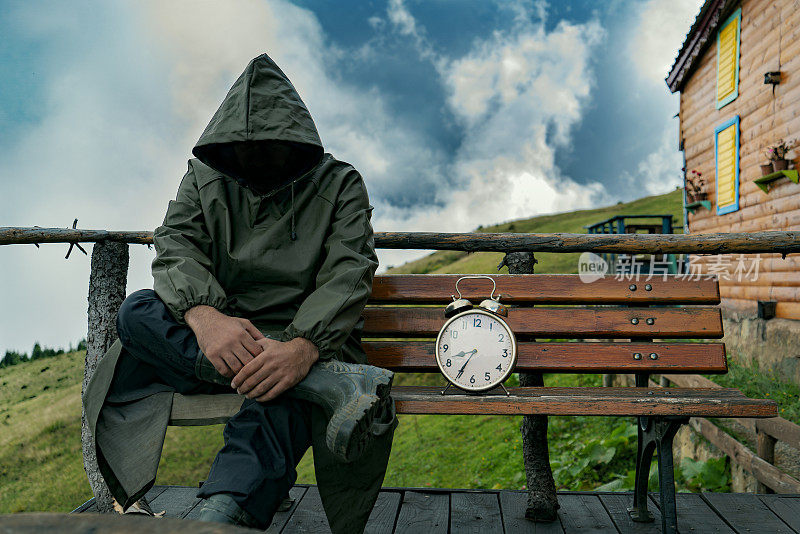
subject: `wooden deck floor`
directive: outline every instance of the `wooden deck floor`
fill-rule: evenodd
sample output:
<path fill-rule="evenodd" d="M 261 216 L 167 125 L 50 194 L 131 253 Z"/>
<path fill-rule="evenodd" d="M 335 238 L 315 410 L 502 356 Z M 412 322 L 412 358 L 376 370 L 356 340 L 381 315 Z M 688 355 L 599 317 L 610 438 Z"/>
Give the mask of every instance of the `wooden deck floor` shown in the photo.
<path fill-rule="evenodd" d="M 559 493 L 559 521 L 546 524 L 536 524 L 524 519 L 526 493 L 518 491 L 414 489 L 409 488 L 387 488 L 381 492 L 365 532 L 378 533 L 444 534 L 449 533 L 503 534 L 532 533 L 538 534 L 605 533 L 661 533 L 656 494 L 651 496 L 652 510 L 657 517 L 654 523 L 645 524 L 631 522 L 626 511 L 632 500 L 631 493 L 607 493 L 567 492 Z M 748 533 L 755 534 L 800 533 L 800 496 L 707 493 L 703 494 L 678 494 L 679 531 L 686 533 Z M 296 503 L 291 510 L 277 514 L 267 533 L 329 533 L 317 487 L 299 485 L 290 492 Z M 173 486 L 156 486 L 146 495 L 154 511 L 166 511 L 166 516 L 192 519 L 199 511 L 196 488 Z M 94 504 L 90 500 L 74 512 L 91 512 Z"/>

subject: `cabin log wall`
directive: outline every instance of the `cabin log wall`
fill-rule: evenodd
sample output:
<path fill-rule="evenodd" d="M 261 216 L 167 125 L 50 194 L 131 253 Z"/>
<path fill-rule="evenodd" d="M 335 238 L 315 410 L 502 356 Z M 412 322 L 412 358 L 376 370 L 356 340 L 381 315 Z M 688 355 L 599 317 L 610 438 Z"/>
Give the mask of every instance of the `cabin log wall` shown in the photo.
<path fill-rule="evenodd" d="M 696 168 L 706 178 L 711 210 L 701 209 L 688 214 L 689 233 L 728 232 L 753 232 L 769 230 L 800 230 L 800 186 L 784 178 L 774 183 L 767 195 L 752 182 L 761 175 L 759 165 L 765 161 L 764 149 L 778 139 L 800 139 L 800 0 L 745 0 L 738 4 L 742 9 L 740 52 L 739 93 L 737 98 L 719 110 L 715 109 L 717 64 L 716 32 L 709 40 L 709 45 L 680 93 L 680 114 L 681 136 L 684 141 L 687 174 Z M 778 254 L 761 254 L 757 276 L 733 276 L 720 278 L 720 291 L 724 307 L 755 314 L 757 300 L 776 300 L 776 317 L 800 320 L 800 257 L 783 258 Z M 716 215 L 714 128 L 737 115 L 740 115 L 739 210 L 725 215 Z M 708 273 L 716 259 L 710 256 L 692 256 L 692 263 Z M 774 87 L 763 83 L 767 71 L 781 71 L 782 82 Z M 798 164 L 798 151 L 791 151 L 787 157 Z M 755 255 L 746 255 L 746 263 L 753 262 Z"/>

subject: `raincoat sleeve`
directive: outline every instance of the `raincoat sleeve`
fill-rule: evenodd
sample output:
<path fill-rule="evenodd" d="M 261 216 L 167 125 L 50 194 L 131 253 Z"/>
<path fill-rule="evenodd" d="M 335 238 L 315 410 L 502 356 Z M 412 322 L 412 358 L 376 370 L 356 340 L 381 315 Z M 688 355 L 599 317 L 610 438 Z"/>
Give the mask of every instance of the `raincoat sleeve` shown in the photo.
<path fill-rule="evenodd" d="M 181 324 L 185 324 L 184 313 L 195 305 L 207 305 L 223 310 L 226 304 L 226 293 L 213 274 L 213 263 L 211 257 L 211 239 L 205 223 L 204 215 L 200 202 L 196 176 L 190 161 L 189 168 L 178 189 L 176 199 L 169 203 L 163 224 L 154 231 L 154 242 L 156 250 L 156 256 L 152 264 L 152 272 L 154 279 L 154 290 L 163 301 L 176 320 Z"/>
<path fill-rule="evenodd" d="M 303 301 L 293 320 L 281 334 L 280 339 L 284 342 L 300 336 L 317 345 L 320 360 L 341 356 L 341 347 L 360 318 L 365 305 L 371 293 L 373 279 L 378 262 L 374 247 L 373 231 L 370 222 L 372 209 L 363 180 L 358 172 L 350 168 L 342 188 L 335 202 L 335 210 L 324 246 L 324 258 L 316 276 L 316 287 Z"/>

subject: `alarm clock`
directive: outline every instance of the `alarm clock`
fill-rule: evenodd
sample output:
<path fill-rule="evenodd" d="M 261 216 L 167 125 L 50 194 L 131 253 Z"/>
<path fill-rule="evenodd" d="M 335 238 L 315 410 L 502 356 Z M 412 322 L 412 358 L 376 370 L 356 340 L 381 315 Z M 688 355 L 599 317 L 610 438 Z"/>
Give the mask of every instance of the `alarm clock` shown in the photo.
<path fill-rule="evenodd" d="M 493 298 L 496 287 L 495 280 L 488 276 L 465 276 L 458 279 L 456 283 L 457 298 L 453 294 L 453 301 L 445 309 L 445 315 L 448 319 L 441 328 L 437 337 L 435 347 L 435 355 L 438 367 L 449 383 L 443 394 L 452 385 L 464 391 L 472 393 L 484 392 L 502 385 L 514 369 L 517 359 L 517 343 L 513 332 L 504 319 L 507 315 L 507 308 L 499 302 L 500 296 Z M 490 279 L 494 285 L 489 298 L 482 301 L 478 308 L 474 308 L 470 301 L 462 297 L 458 284 L 462 279 Z"/>

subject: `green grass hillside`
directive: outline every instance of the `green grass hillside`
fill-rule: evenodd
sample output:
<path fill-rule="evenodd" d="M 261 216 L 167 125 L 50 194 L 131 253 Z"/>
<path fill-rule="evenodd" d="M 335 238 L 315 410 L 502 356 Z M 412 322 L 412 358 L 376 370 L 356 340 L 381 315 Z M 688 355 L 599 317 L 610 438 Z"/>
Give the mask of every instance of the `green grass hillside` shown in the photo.
<path fill-rule="evenodd" d="M 593 224 L 617 215 L 670 214 L 674 216 L 673 223 L 676 233 L 682 233 L 683 223 L 682 190 L 677 189 L 672 192 L 600 208 L 546 215 L 476 229 L 477 232 L 570 233 L 586 233 L 585 226 Z M 503 257 L 503 253 L 470 253 L 455 251 L 438 251 L 418 260 L 390 268 L 386 271 L 391 274 L 424 273 L 497 273 L 497 266 Z M 536 273 L 577 273 L 578 254 L 537 253 Z M 508 272 L 504 266 L 501 272 Z"/>

